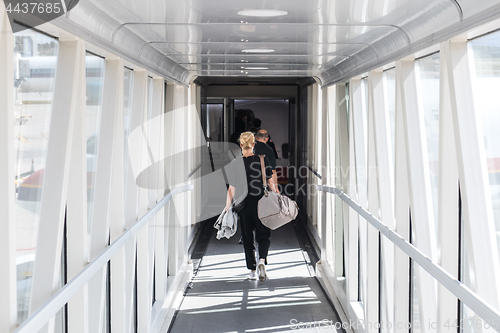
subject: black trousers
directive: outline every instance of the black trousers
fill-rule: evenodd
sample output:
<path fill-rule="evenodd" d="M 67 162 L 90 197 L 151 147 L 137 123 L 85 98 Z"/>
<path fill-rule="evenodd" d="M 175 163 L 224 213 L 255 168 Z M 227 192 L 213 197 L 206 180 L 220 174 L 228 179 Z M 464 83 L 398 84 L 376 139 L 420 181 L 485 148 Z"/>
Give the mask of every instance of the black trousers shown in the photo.
<path fill-rule="evenodd" d="M 270 242 L 271 230 L 263 225 L 259 219 L 257 213 L 257 203 L 260 198 L 256 197 L 246 196 L 244 208 L 239 213 L 243 244 L 245 253 L 247 268 L 251 270 L 256 270 L 255 250 L 254 239 L 254 230 L 255 232 L 255 239 L 258 245 L 259 259 L 265 259 L 267 265 L 267 258 Z"/>

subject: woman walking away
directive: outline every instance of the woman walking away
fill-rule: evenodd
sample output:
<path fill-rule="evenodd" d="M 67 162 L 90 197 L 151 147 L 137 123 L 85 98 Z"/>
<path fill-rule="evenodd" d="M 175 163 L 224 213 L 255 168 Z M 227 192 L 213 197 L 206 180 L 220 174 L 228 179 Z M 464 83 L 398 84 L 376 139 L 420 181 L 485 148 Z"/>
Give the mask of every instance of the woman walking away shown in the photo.
<path fill-rule="evenodd" d="M 228 174 L 229 186 L 226 205 L 226 210 L 230 207 L 235 191 L 235 187 L 237 183 L 237 178 L 246 177 L 246 185 L 249 190 L 244 202 L 244 206 L 238 213 L 240 221 L 242 235 L 247 267 L 250 271 L 249 280 L 257 280 L 257 275 L 256 270 L 258 270 L 258 276 L 260 281 L 265 281 L 267 277 L 265 265 L 267 264 L 267 257 L 270 244 L 270 240 L 271 230 L 263 225 L 258 217 L 257 208 L 258 201 L 264 194 L 261 169 L 260 157 L 252 152 L 255 145 L 255 140 L 254 135 L 250 132 L 245 132 L 240 135 L 239 141 L 242 152 L 246 175 L 241 172 L 236 172 L 232 175 Z M 264 159 L 266 176 L 272 190 L 274 187 L 272 180 L 272 173 L 269 161 L 266 156 Z M 254 230 L 255 232 L 255 239 L 258 245 L 259 260 L 258 265 L 256 262 L 254 240 Z"/>

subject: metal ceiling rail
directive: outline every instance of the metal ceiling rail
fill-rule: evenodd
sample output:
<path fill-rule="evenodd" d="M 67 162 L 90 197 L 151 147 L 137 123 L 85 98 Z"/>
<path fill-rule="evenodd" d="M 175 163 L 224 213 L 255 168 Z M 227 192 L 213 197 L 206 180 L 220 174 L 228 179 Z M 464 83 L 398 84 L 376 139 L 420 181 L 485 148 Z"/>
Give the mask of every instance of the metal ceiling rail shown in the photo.
<path fill-rule="evenodd" d="M 284 66 L 309 66 L 320 67 L 323 65 L 319 64 L 299 63 L 283 63 L 261 62 L 263 63 L 255 62 L 250 63 L 248 62 L 237 62 L 227 63 L 219 62 L 213 63 L 214 62 L 209 63 L 197 62 L 190 63 L 182 62 L 178 64 L 181 65 L 221 65 L 232 66 L 230 65 L 240 66 L 244 65 L 245 66 L 258 66 L 256 65 L 262 66 L 264 65 L 275 66 L 279 65 Z"/>
<path fill-rule="evenodd" d="M 332 56 L 341 56 L 345 57 L 344 60 L 349 58 L 358 53 L 368 48 L 372 49 L 372 50 L 376 55 L 379 59 L 379 54 L 375 47 L 372 44 L 355 42 L 357 43 L 341 42 L 321 43 L 299 42 L 273 42 L 272 45 L 303 45 L 307 46 L 330 45 L 345 45 L 349 46 L 360 45 L 365 47 L 359 50 L 354 53 L 349 55 L 335 55 L 334 53 L 343 51 L 343 49 L 322 54 L 312 55 L 304 55 L 314 57 L 331 55 Z M 210 45 L 221 44 L 228 45 L 226 44 L 249 45 L 254 44 L 259 45 L 266 44 L 266 41 L 258 42 L 189 42 L 175 41 L 177 42 L 163 41 L 151 41 L 144 44 L 139 52 L 139 58 L 141 55 L 143 50 L 148 46 L 153 48 L 167 56 L 171 54 L 180 55 L 187 55 L 181 52 L 173 53 L 166 53 L 155 47 L 154 44 L 165 44 L 188 45 L 192 44 L 195 45 Z M 225 54 L 213 54 L 214 56 L 223 55 L 227 55 Z M 262 56 L 262 54 L 255 54 L 258 56 Z M 203 55 L 213 55 L 211 54 L 200 54 Z M 252 55 L 250 54 L 242 54 L 245 55 Z M 183 65 L 182 61 L 180 64 Z"/>
<path fill-rule="evenodd" d="M 20 326 L 13 332 L 18 333 L 31 333 L 36 332 L 52 319 L 62 307 L 69 302 L 72 297 L 101 269 L 112 259 L 114 255 L 132 239 L 139 231 L 143 227 L 172 199 L 174 195 L 193 189 L 193 185 L 186 185 L 181 187 L 176 188 L 170 192 L 142 217 L 136 222 L 91 262 L 78 274 L 70 281 L 65 285 L 49 300 Z"/>
<path fill-rule="evenodd" d="M 317 45 L 346 45 L 350 46 L 354 45 L 371 46 L 367 43 L 362 43 L 358 42 L 352 43 L 346 41 L 340 42 L 286 42 L 278 42 L 274 41 L 270 42 L 265 40 L 257 41 L 249 41 L 245 42 L 240 40 L 241 41 L 197 41 L 199 42 L 191 41 L 177 41 L 159 40 L 157 41 L 151 41 L 146 44 L 156 44 L 154 43 L 163 44 L 179 44 L 183 45 L 187 44 L 202 45 L 229 44 L 239 44 L 243 45 L 260 44 L 270 43 L 273 45 L 284 45 L 288 46 L 292 44 L 295 45 L 306 45 L 304 46 L 312 45 L 316 46 Z"/>
<path fill-rule="evenodd" d="M 301 22 L 288 22 L 270 23 L 256 22 L 252 23 L 248 22 L 241 23 L 233 22 L 200 22 L 196 23 L 184 22 L 126 22 L 119 25 L 114 31 L 111 36 L 111 42 L 114 43 L 115 36 L 123 27 L 130 26 L 140 26 L 138 25 L 152 26 L 156 25 L 163 26 L 197 26 L 201 27 L 210 26 L 239 26 L 244 25 L 267 26 L 271 24 L 277 24 L 281 26 L 305 27 L 309 26 L 316 27 L 377 27 L 390 28 L 402 32 L 407 40 L 410 41 L 410 38 L 407 32 L 400 26 L 393 24 L 383 24 L 366 22 L 360 23 L 323 23 Z"/>
<path fill-rule="evenodd" d="M 194 57 L 235 57 L 239 58 L 244 57 L 257 57 L 261 58 L 266 57 L 266 58 L 287 57 L 287 58 L 294 57 L 341 57 L 346 59 L 351 57 L 347 55 L 335 55 L 330 53 L 335 53 L 333 52 L 322 54 L 313 55 L 305 54 L 294 54 L 272 53 L 244 53 L 238 54 L 216 53 L 205 54 L 199 53 L 182 53 L 176 52 L 178 53 L 162 53 L 166 56 L 171 56 Z"/>
<path fill-rule="evenodd" d="M 436 279 L 442 285 L 474 312 L 477 315 L 487 322 L 497 327 L 491 326 L 500 333 L 500 312 L 491 306 L 475 293 L 460 281 L 456 279 L 444 269 L 435 263 L 417 248 L 406 240 L 393 230 L 388 227 L 344 193 L 344 192 L 337 188 L 321 185 L 315 185 L 317 190 L 331 193 L 336 195 L 346 203 L 386 237 Z"/>

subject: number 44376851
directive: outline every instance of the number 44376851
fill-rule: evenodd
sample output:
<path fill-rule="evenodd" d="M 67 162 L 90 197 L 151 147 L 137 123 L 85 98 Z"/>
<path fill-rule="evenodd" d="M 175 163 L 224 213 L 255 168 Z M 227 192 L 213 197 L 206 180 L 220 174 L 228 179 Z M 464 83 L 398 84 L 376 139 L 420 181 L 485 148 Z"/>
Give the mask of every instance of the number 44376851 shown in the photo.
<path fill-rule="evenodd" d="M 28 14 L 26 13 L 37 14 L 35 13 L 42 14 L 46 13 L 49 14 L 55 13 L 56 14 L 60 13 L 62 9 L 61 7 L 61 3 L 31 3 L 25 2 L 27 3 L 18 3 L 13 7 L 12 2 L 7 5 L 6 10 L 9 13 L 15 12 L 16 13 L 21 13 Z"/>

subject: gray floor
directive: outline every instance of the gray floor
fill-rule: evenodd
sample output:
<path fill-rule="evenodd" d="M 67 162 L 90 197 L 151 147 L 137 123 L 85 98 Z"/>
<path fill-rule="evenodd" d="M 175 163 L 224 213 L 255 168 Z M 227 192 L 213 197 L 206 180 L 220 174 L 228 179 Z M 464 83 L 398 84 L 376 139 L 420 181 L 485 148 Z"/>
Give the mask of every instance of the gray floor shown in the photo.
<path fill-rule="evenodd" d="M 193 280 L 193 288 L 188 290 L 170 331 L 171 333 L 204 332 L 338 332 L 335 328 L 338 318 L 315 279 L 311 274 L 298 243 L 292 223 L 274 231 L 273 230 L 267 268 L 268 280 L 264 282 L 247 280 L 248 271 L 245 264 L 243 246 L 238 243 L 239 233 L 229 240 L 217 240 L 213 232 L 197 275 Z"/>

